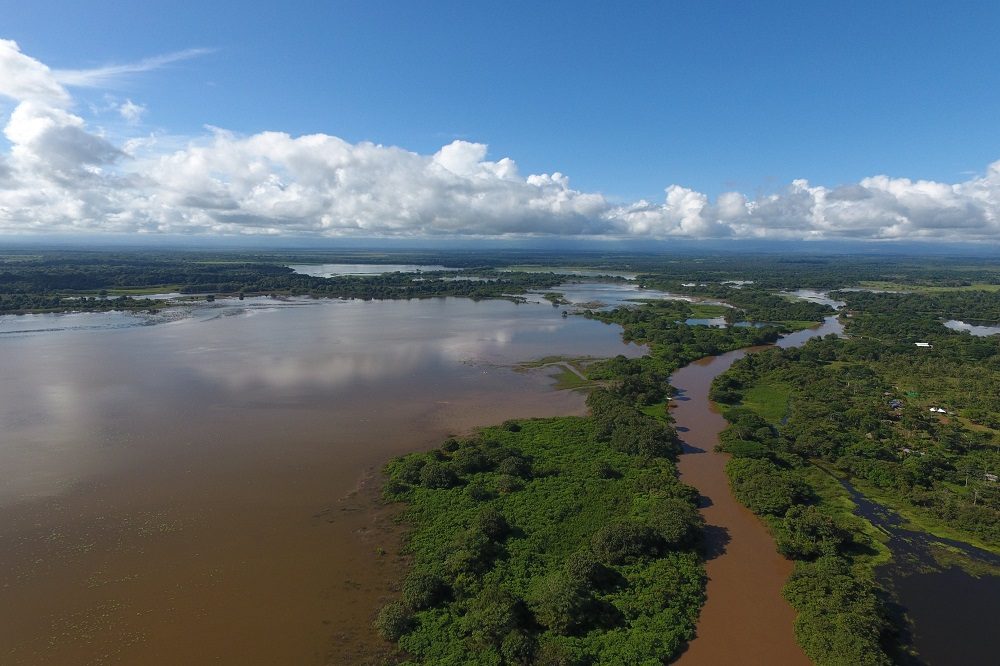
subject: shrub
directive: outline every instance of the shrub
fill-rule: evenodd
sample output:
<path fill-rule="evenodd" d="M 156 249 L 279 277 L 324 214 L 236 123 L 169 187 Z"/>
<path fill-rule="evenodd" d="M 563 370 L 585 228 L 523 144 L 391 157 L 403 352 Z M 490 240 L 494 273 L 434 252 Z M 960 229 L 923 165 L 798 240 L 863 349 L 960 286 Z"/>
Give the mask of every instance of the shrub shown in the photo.
<path fill-rule="evenodd" d="M 452 464 L 459 473 L 466 474 L 470 474 L 487 471 L 492 467 L 490 460 L 479 448 L 472 447 L 457 450 L 452 457 Z"/>
<path fill-rule="evenodd" d="M 510 475 L 500 475 L 496 481 L 496 490 L 502 494 L 509 494 L 515 492 L 523 487 L 523 483 L 520 478 Z"/>
<path fill-rule="evenodd" d="M 787 512 L 785 516 L 776 526 L 775 533 L 778 549 L 784 556 L 794 559 L 812 559 L 825 555 L 836 555 L 849 538 L 849 534 L 838 526 L 833 519 L 811 506 L 793 506 Z"/>
<path fill-rule="evenodd" d="M 447 597 L 447 586 L 440 577 L 429 573 L 414 572 L 405 579 L 402 589 L 402 598 L 404 603 L 414 610 L 422 610 L 436 605 Z"/>
<path fill-rule="evenodd" d="M 493 498 L 496 495 L 486 485 L 481 482 L 477 482 L 469 485 L 466 490 L 467 493 L 470 498 L 478 502 L 487 501 Z"/>
<path fill-rule="evenodd" d="M 511 632 L 520 629 L 526 618 L 526 614 L 523 601 L 505 589 L 494 586 L 488 586 L 481 591 L 470 603 L 462 622 L 464 631 L 477 643 L 498 646 Z"/>
<path fill-rule="evenodd" d="M 551 639 L 541 644 L 535 656 L 535 662 L 536 666 L 580 666 L 586 662 L 585 658 L 577 651 L 565 643 L 558 640 L 551 640 Z"/>
<path fill-rule="evenodd" d="M 455 474 L 451 467 L 444 463 L 436 461 L 432 461 L 424 465 L 420 472 L 420 485 L 426 488 L 435 489 L 445 489 L 456 485 L 457 479 Z"/>
<path fill-rule="evenodd" d="M 531 468 L 529 463 L 521 457 L 514 456 L 510 456 L 503 459 L 496 468 L 500 474 L 523 478 L 530 478 L 531 474 Z"/>
<path fill-rule="evenodd" d="M 561 573 L 548 577 L 543 583 L 542 590 L 537 601 L 533 606 L 535 617 L 540 623 L 554 633 L 562 635 L 569 635 L 577 632 L 585 627 L 593 599 L 589 589 L 584 583 L 565 574 Z"/>
<path fill-rule="evenodd" d="M 499 652 L 506 664 L 530 664 L 537 644 L 528 632 L 521 630 L 516 630 L 508 633 L 501 643 Z"/>
<path fill-rule="evenodd" d="M 579 581 L 591 587 L 603 589 L 616 579 L 616 572 L 603 564 L 589 548 L 584 548 L 570 555 L 564 565 L 564 571 L 571 579 Z"/>
<path fill-rule="evenodd" d="M 409 490 L 409 486 L 407 484 L 395 479 L 389 479 L 384 483 L 382 494 L 385 499 L 391 501 L 397 501 Z"/>
<path fill-rule="evenodd" d="M 474 577 L 480 576 L 491 568 L 499 550 L 498 544 L 481 532 L 469 530 L 460 534 L 451 552 L 445 560 L 445 569 L 454 580 L 461 576 Z"/>
<path fill-rule="evenodd" d="M 617 564 L 657 554 L 658 550 L 658 540 L 656 535 L 650 527 L 632 522 L 623 522 L 604 526 L 595 533 L 591 540 L 591 546 L 595 555 L 602 561 L 613 564 Z"/>
<path fill-rule="evenodd" d="M 617 478 L 619 475 L 616 469 L 609 463 L 602 460 L 600 460 L 595 463 L 593 468 L 596 478 L 609 479 Z"/>
<path fill-rule="evenodd" d="M 506 538 L 510 532 L 510 527 L 504 515 L 494 507 L 490 506 L 484 508 L 477 514 L 473 528 L 480 532 L 492 540 L 499 542 Z"/>
<path fill-rule="evenodd" d="M 704 523 L 701 515 L 693 504 L 685 500 L 672 497 L 656 498 L 650 508 L 651 516 L 649 520 L 650 525 L 656 532 L 666 546 L 672 548 L 680 548 L 691 544 L 696 540 Z"/>
<path fill-rule="evenodd" d="M 807 495 L 807 488 L 801 480 L 784 471 L 768 460 L 734 457 L 727 462 L 726 471 L 733 493 L 740 502 L 757 514 L 782 515 L 793 505 L 805 499 Z"/>
<path fill-rule="evenodd" d="M 404 458 L 399 466 L 396 478 L 400 481 L 413 485 L 420 484 L 420 474 L 427 461 L 423 456 L 414 455 Z"/>
<path fill-rule="evenodd" d="M 411 611 L 405 604 L 399 601 L 392 601 L 385 605 L 379 612 L 374 623 L 377 630 L 384 639 L 391 641 L 396 641 L 411 630 L 413 623 L 413 619 Z"/>

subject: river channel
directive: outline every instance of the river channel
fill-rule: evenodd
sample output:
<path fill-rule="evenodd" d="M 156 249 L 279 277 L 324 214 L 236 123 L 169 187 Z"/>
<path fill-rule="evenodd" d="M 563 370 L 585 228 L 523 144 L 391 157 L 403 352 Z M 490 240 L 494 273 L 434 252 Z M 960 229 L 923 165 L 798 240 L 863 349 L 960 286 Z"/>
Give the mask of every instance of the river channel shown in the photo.
<path fill-rule="evenodd" d="M 732 366 L 733 362 L 756 350 L 751 348 L 702 359 L 675 371 L 669 382 L 678 391 L 670 409 L 684 446 L 678 464 L 681 480 L 699 490 L 706 526 L 707 573 L 708 577 L 707 598 L 698 621 L 697 635 L 676 663 L 686 666 L 714 666 L 720 664 L 807 666 L 810 662 L 796 642 L 793 633 L 794 611 L 781 595 L 781 589 L 791 572 L 792 563 L 777 553 L 772 538 L 762 522 L 732 496 L 724 468 L 729 455 L 715 451 L 719 433 L 728 425 L 708 397 L 712 381 Z M 841 333 L 842 327 L 835 317 L 829 317 L 821 326 L 785 336 L 777 344 L 782 347 L 795 347 L 813 337 Z"/>

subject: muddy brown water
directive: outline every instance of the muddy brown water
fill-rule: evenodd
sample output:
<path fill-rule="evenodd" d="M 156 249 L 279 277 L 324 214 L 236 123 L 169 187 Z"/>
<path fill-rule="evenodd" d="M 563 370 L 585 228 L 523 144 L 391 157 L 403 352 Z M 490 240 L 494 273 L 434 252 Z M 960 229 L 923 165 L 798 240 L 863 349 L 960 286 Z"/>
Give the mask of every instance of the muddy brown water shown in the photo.
<path fill-rule="evenodd" d="M 675 372 L 669 381 L 679 391 L 670 407 L 685 449 L 678 462 L 681 480 L 699 490 L 706 525 L 707 575 L 706 602 L 699 617 L 696 636 L 676 662 L 684 666 L 716 666 L 721 664 L 803 666 L 811 663 L 796 642 L 793 631 L 794 611 L 781 595 L 781 590 L 792 570 L 792 563 L 777 553 L 773 540 L 761 521 L 732 497 L 724 469 L 728 455 L 714 451 L 720 433 L 728 424 L 708 398 L 712 380 L 753 349 L 748 349 L 699 360 Z M 842 331 L 839 323 L 831 316 L 822 326 L 786 336 L 778 344 L 783 347 L 797 346 L 809 338 Z"/>
<path fill-rule="evenodd" d="M 171 664 L 356 664 L 375 658 L 381 644 L 370 629 L 371 618 L 398 576 L 397 530 L 375 496 L 379 467 L 394 455 L 435 446 L 448 434 L 512 418 L 583 413 L 582 395 L 555 391 L 546 372 L 516 373 L 508 365 L 548 355 L 640 355 L 643 349 L 621 343 L 620 329 L 577 317 L 565 319 L 552 307 L 449 299 L 402 302 L 278 302 L 250 299 L 205 307 L 180 320 L 137 327 L 135 318 L 114 314 L 0 318 L 0 661 L 4 665 Z"/>

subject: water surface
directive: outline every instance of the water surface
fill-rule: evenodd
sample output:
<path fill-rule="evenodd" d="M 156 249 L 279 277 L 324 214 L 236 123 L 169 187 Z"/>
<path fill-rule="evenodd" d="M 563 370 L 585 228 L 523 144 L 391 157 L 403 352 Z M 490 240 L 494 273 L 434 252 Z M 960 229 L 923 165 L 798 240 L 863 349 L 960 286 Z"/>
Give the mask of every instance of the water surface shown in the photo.
<path fill-rule="evenodd" d="M 983 337 L 1000 334 L 1000 326 L 995 322 L 966 322 L 955 320 L 949 320 L 944 322 L 944 326 L 952 330 L 959 331 L 966 331 L 975 336 Z"/>
<path fill-rule="evenodd" d="M 348 264 L 328 263 L 326 264 L 292 264 L 288 266 L 295 272 L 309 276 L 327 278 L 336 276 L 353 275 L 379 275 L 388 273 L 399 272 L 409 273 L 431 271 L 455 271 L 460 269 L 447 267 L 440 265 L 390 264 Z"/>
<path fill-rule="evenodd" d="M 546 372 L 516 373 L 508 365 L 552 354 L 639 355 L 642 349 L 620 343 L 620 329 L 578 317 L 563 319 L 555 308 L 496 301 L 441 299 L 378 302 L 256 298 L 170 309 L 172 319 L 116 313 L 0 317 L 0 384 L 0 590 L 0 664 L 288 664 L 365 663 L 379 643 L 369 627 L 374 611 L 398 575 L 397 538 L 391 513 L 379 508 L 372 493 L 380 466 L 393 455 L 437 445 L 447 434 L 512 418 L 583 412 L 582 395 L 553 391 Z"/>

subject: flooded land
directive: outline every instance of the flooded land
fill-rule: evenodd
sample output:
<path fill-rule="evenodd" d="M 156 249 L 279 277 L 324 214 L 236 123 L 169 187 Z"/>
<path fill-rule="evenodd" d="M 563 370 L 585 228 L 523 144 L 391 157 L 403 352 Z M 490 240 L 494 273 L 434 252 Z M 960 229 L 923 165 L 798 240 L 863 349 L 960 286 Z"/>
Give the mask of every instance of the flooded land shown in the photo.
<path fill-rule="evenodd" d="M 396 575 L 397 530 L 373 492 L 380 466 L 394 455 L 435 445 L 448 434 L 512 418 L 578 413 L 584 409 L 582 394 L 554 390 L 546 371 L 513 372 L 516 362 L 553 355 L 639 355 L 643 349 L 621 343 L 620 329 L 578 317 L 562 318 L 556 308 L 497 301 L 446 299 L 384 302 L 254 299 L 207 304 L 171 321 L 115 313 L 0 318 L 0 424 L 3 434 L 0 456 L 5 482 L 0 490 L 0 645 L 3 664 L 359 663 L 379 644 L 370 628 L 371 617 Z"/>

